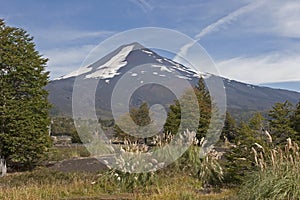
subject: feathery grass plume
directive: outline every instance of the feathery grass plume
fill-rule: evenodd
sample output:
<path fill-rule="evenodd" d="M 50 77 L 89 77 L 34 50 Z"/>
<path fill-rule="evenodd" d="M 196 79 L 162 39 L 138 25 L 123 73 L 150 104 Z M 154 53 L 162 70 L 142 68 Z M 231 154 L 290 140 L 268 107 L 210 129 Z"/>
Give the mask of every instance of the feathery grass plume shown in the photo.
<path fill-rule="evenodd" d="M 253 148 L 251 148 L 254 154 L 254 156 L 255 162 L 257 166 L 259 165 L 258 160 L 258 155 L 256 150 L 254 149 L 256 148 L 251 147 Z"/>
<path fill-rule="evenodd" d="M 267 130 L 264 131 L 264 132 L 268 139 L 268 142 L 270 143 L 274 142 L 273 141 L 272 137 Z"/>
<path fill-rule="evenodd" d="M 218 161 L 220 159 L 221 155 L 217 152 L 215 150 L 211 150 L 202 161 L 200 166 L 199 173 L 199 177 L 201 181 L 203 181 L 204 184 L 209 185 L 218 185 L 223 182 L 223 177 L 224 173 L 222 168 Z"/>
<path fill-rule="evenodd" d="M 263 146 L 257 143 L 254 143 L 257 147 L 263 150 L 264 153 L 264 149 Z"/>
<path fill-rule="evenodd" d="M 260 167 L 261 170 L 257 172 L 251 173 L 243 184 L 239 192 L 239 199 L 244 200 L 257 200 L 261 199 L 280 200 L 294 200 L 300 199 L 300 167 L 299 146 L 289 138 L 288 138 L 285 146 L 281 148 L 277 147 L 265 152 L 260 152 L 259 155 L 254 153 L 254 157 L 258 157 L 258 163 L 255 164 Z M 252 151 L 255 152 L 256 151 L 253 147 Z"/>

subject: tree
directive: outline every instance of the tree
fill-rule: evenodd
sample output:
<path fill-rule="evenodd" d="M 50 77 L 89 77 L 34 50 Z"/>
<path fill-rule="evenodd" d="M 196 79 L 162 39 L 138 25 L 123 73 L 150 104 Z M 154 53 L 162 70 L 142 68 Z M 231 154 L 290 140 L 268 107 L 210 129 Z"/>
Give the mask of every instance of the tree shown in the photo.
<path fill-rule="evenodd" d="M 254 156 L 252 151 L 252 147 L 256 147 L 255 143 L 261 145 L 267 151 L 270 144 L 266 142 L 266 136 L 261 134 L 263 122 L 263 118 L 260 113 L 256 113 L 249 121 L 248 123 L 242 122 L 236 130 L 237 131 L 234 139 L 235 145 L 231 146 L 229 150 L 225 154 L 225 160 L 224 164 L 226 169 L 225 175 L 225 179 L 229 182 L 234 182 L 235 184 L 240 183 L 243 179 L 244 175 L 248 173 L 254 169 L 255 165 Z M 226 121 L 225 124 L 226 127 Z"/>
<path fill-rule="evenodd" d="M 292 125 L 292 119 L 291 121 L 292 115 L 292 105 L 290 102 L 286 101 L 283 103 L 277 103 L 273 106 L 272 110 L 269 111 L 269 115 L 270 119 L 269 122 L 272 136 L 276 142 L 278 144 L 285 143 L 285 140 L 289 137 L 293 139 L 295 139 L 296 132 L 293 130 Z"/>
<path fill-rule="evenodd" d="M 223 129 L 222 130 L 221 137 L 225 137 L 230 141 L 228 142 L 232 142 L 236 139 L 237 135 L 237 129 L 235 120 L 233 119 L 229 112 L 226 112 L 226 115 Z"/>
<path fill-rule="evenodd" d="M 205 85 L 204 79 L 201 77 L 198 82 L 198 84 L 195 89 L 195 93 L 197 97 L 199 106 L 200 113 L 199 124 L 197 132 L 197 138 L 199 139 L 203 137 L 205 137 L 207 130 L 208 130 L 211 118 L 212 107 L 211 102 L 212 104 L 209 93 Z"/>
<path fill-rule="evenodd" d="M 6 25 L 3 20 L 0 20 L 0 82 L 1 86 L 0 103 L 0 155 L 5 157 L 9 162 L 31 168 L 44 156 L 48 148 L 51 144 L 48 127 L 50 123 L 49 116 L 50 105 L 47 100 L 48 93 L 44 88 L 48 82 L 48 77 L 49 73 L 45 71 L 47 59 L 43 58 L 35 49 L 35 45 L 31 36 L 25 31 L 19 28 L 10 27 Z"/>
<path fill-rule="evenodd" d="M 139 126 L 143 126 L 142 127 L 147 125 L 150 124 L 151 120 L 150 116 L 149 115 L 149 108 L 147 103 L 145 102 L 143 102 L 139 108 L 132 108 L 130 114 L 131 117 L 135 123 L 136 124 Z"/>
<path fill-rule="evenodd" d="M 181 119 L 181 111 L 180 104 L 179 100 L 175 100 L 174 104 L 170 105 L 170 108 L 169 106 L 170 111 L 168 113 L 166 121 L 164 125 L 164 130 L 165 132 L 169 132 L 174 134 L 177 133 L 178 130 L 180 125 Z"/>
<path fill-rule="evenodd" d="M 141 128 L 142 128 L 144 129 L 142 130 L 147 132 L 144 127 L 150 124 L 151 123 L 151 119 L 149 115 L 149 108 L 147 103 L 143 102 L 138 108 L 131 108 L 129 113 L 124 114 L 126 115 L 121 116 L 119 120 L 116 121 L 116 125 L 114 126 L 114 130 L 116 134 L 116 136 L 123 138 L 127 138 L 132 140 L 136 140 L 141 133 Z M 147 142 L 146 137 L 144 140 L 145 144 Z M 125 128 L 125 130 L 123 130 L 119 127 Z M 118 124 L 120 125 L 118 127 L 117 123 Z M 147 135 L 147 133 L 144 134 Z"/>
<path fill-rule="evenodd" d="M 296 138 L 299 143 L 300 141 L 300 101 L 299 101 L 293 114 L 292 121 L 292 126 L 294 130 L 295 130 L 297 135 Z"/>
<path fill-rule="evenodd" d="M 243 122 L 242 122 L 239 127 L 237 131 L 238 131 L 238 135 L 237 136 L 234 140 L 236 144 L 232 146 L 230 146 L 230 149 L 224 154 L 225 160 L 224 165 L 226 170 L 225 173 L 225 180 L 229 182 L 230 183 L 238 184 L 242 181 L 245 174 L 251 170 L 252 170 L 253 166 L 253 155 L 251 155 L 251 146 L 256 142 L 257 142 L 253 134 L 253 132 L 247 123 Z"/>
<path fill-rule="evenodd" d="M 249 126 L 252 130 L 260 132 L 262 131 L 264 123 L 264 118 L 261 113 L 257 112 L 258 113 L 255 113 L 253 117 L 249 120 Z"/>
<path fill-rule="evenodd" d="M 71 136 L 72 143 L 82 143 L 81 139 L 77 132 L 73 119 L 69 117 L 59 116 L 61 117 L 55 117 L 51 119 L 51 136 L 62 136 L 64 135 Z M 86 126 L 86 124 L 84 122 L 82 126 Z M 77 126 L 78 128 L 80 127 L 78 126 Z M 82 129 L 82 127 L 79 128 Z M 81 134 L 83 132 L 82 130 Z"/>
<path fill-rule="evenodd" d="M 197 138 L 200 139 L 205 136 L 208 129 L 211 117 L 211 101 L 209 93 L 205 86 L 204 79 L 201 77 L 199 80 L 198 85 L 192 90 L 187 90 L 182 97 L 181 101 L 183 105 L 190 105 L 195 103 L 191 101 L 191 95 L 196 95 L 198 101 L 198 105 L 200 113 L 199 114 L 199 122 L 198 127 L 196 133 Z M 193 113 L 194 107 L 186 107 L 183 109 L 181 109 L 191 113 L 189 113 L 190 117 L 189 119 L 181 119 L 181 112 L 180 101 L 176 99 L 175 103 L 170 106 L 170 110 L 164 126 L 164 130 L 171 133 L 175 134 L 179 131 L 180 132 L 184 131 L 188 127 L 193 127 L 195 124 L 190 124 L 188 120 L 192 122 L 195 116 L 195 111 Z M 187 127 L 182 127 L 182 130 L 178 130 L 179 126 L 180 126 L 181 120 L 186 120 L 182 123 Z"/>

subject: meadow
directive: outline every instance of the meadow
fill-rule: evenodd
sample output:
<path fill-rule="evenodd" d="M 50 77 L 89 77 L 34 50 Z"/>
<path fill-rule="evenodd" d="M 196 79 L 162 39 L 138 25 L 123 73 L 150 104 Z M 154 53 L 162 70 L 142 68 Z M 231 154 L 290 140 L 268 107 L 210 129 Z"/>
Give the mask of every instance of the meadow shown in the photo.
<path fill-rule="evenodd" d="M 300 199 L 300 166 L 299 147 L 297 143 L 288 138 L 286 145 L 281 147 L 274 145 L 270 140 L 268 145 L 263 146 L 257 143 L 248 152 L 252 157 L 254 165 L 253 170 L 246 174 L 240 184 L 235 184 L 228 175 L 231 171 L 226 166 L 223 155 L 214 150 L 210 151 L 205 158 L 199 158 L 198 154 L 202 144 L 194 138 L 190 141 L 193 143 L 187 151 L 175 162 L 155 172 L 141 173 L 131 173 L 118 170 L 113 168 L 92 172 L 62 172 L 45 166 L 41 166 L 32 171 L 20 172 L 10 174 L 0 179 L 0 199 L 9 200 L 13 199 L 17 200 L 32 199 L 100 199 L 147 199 L 151 200 L 160 199 L 180 199 L 184 200 L 201 199 L 231 199 L 243 199 L 247 200 L 266 199 L 286 199 L 295 200 Z M 74 146 L 66 148 L 52 148 L 47 159 L 57 162 L 64 160 L 75 159 L 83 156 L 87 157 L 89 156 L 83 146 Z M 133 142 L 122 148 L 127 152 L 145 151 L 145 148 L 139 144 Z"/>

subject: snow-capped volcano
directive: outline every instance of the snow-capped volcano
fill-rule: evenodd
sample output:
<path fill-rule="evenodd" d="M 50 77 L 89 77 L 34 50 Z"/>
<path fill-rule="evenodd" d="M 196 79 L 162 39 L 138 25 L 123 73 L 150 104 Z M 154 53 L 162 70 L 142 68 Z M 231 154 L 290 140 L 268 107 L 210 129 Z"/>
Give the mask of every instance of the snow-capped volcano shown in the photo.
<path fill-rule="evenodd" d="M 47 87 L 50 92 L 49 98 L 58 110 L 68 110 L 67 113 L 71 113 L 71 104 L 73 86 L 75 79 L 81 81 L 79 84 L 88 85 L 96 80 L 98 85 L 95 97 L 96 106 L 97 110 L 100 114 L 111 115 L 111 102 L 112 94 L 118 82 L 121 78 L 126 76 L 128 80 L 126 84 L 121 86 L 127 91 L 129 86 L 131 88 L 136 87 L 137 89 L 132 96 L 130 102 L 131 106 L 136 106 L 145 100 L 149 105 L 158 104 L 162 105 L 167 109 L 170 104 L 176 99 L 176 95 L 167 86 L 171 86 L 182 92 L 188 88 L 196 85 L 200 76 L 204 76 L 208 78 L 210 74 L 202 74 L 160 55 L 138 43 L 131 43 L 119 47 L 107 55 L 90 65 L 81 68 L 71 73 L 51 81 Z M 150 80 L 151 84 L 147 84 Z M 87 86 L 86 89 L 90 88 Z"/>
<path fill-rule="evenodd" d="M 136 106 L 145 100 L 149 105 L 158 104 L 164 105 L 166 109 L 176 98 L 172 92 L 165 87 L 155 84 L 144 85 L 144 80 L 155 80 L 164 83 L 170 84 L 176 87 L 182 87 L 182 82 L 186 81 L 193 85 L 197 84 L 200 76 L 204 77 L 206 81 L 214 81 L 214 79 L 221 79 L 225 88 L 227 99 L 227 108 L 231 111 L 237 112 L 242 111 L 260 111 L 270 109 L 274 103 L 288 100 L 295 104 L 300 98 L 300 93 L 251 85 L 219 77 L 212 74 L 202 73 L 197 72 L 181 64 L 160 55 L 149 49 L 144 47 L 138 43 L 131 43 L 119 47 L 107 55 L 90 65 L 81 68 L 69 74 L 52 81 L 48 84 L 47 88 L 49 92 L 49 100 L 54 105 L 53 114 L 72 114 L 72 97 L 73 85 L 76 78 L 88 83 L 89 81 L 98 80 L 98 85 L 95 97 L 96 109 L 101 118 L 111 117 L 111 99 L 114 88 L 118 82 L 123 76 L 127 75 L 132 83 L 139 84 L 142 86 L 135 91 L 130 102 L 132 106 Z M 131 86 L 124 86 L 125 88 Z"/>
<path fill-rule="evenodd" d="M 200 77 L 199 73 L 182 65 L 171 60 L 160 56 L 154 52 L 144 47 L 138 43 L 133 43 L 131 44 L 123 45 L 110 54 L 108 58 L 107 56 L 88 66 L 80 68 L 77 70 L 54 80 L 59 80 L 74 77 L 83 76 L 88 79 L 89 78 L 95 78 L 105 80 L 107 84 L 110 79 L 121 74 L 122 68 L 131 67 L 147 63 L 151 63 L 151 66 L 156 69 L 153 70 L 153 74 L 163 77 L 169 75 L 163 72 L 173 73 L 177 72 L 181 72 L 180 75 L 178 73 L 176 74 L 177 78 L 180 78 L 188 80 L 192 80 L 193 77 Z M 134 76 L 138 76 L 138 72 L 131 75 Z M 139 73 L 143 74 L 146 72 L 142 71 Z"/>

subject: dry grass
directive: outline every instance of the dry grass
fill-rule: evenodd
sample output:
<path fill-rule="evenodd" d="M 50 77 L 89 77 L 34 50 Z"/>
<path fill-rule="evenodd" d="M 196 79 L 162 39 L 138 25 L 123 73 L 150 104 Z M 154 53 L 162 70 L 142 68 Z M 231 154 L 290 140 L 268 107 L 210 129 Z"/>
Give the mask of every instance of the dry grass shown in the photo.
<path fill-rule="evenodd" d="M 87 174 L 65 174 L 53 172 L 46 170 L 37 171 L 12 175 L 8 176 L 1 180 L 0 195 L 0 199 L 7 200 L 36 200 L 69 199 L 132 199 L 149 199 L 147 200 L 164 199 L 231 199 L 236 193 L 232 190 L 224 190 L 220 193 L 216 193 L 212 190 L 208 191 L 204 191 L 199 180 L 189 176 L 179 175 L 175 175 L 172 177 L 161 175 L 153 184 L 143 188 L 136 187 L 132 193 L 117 190 L 117 188 L 111 188 L 111 190 L 105 190 L 100 184 L 95 182 L 95 174 L 85 175 Z M 210 194 L 203 194 L 203 192 L 210 192 Z"/>

